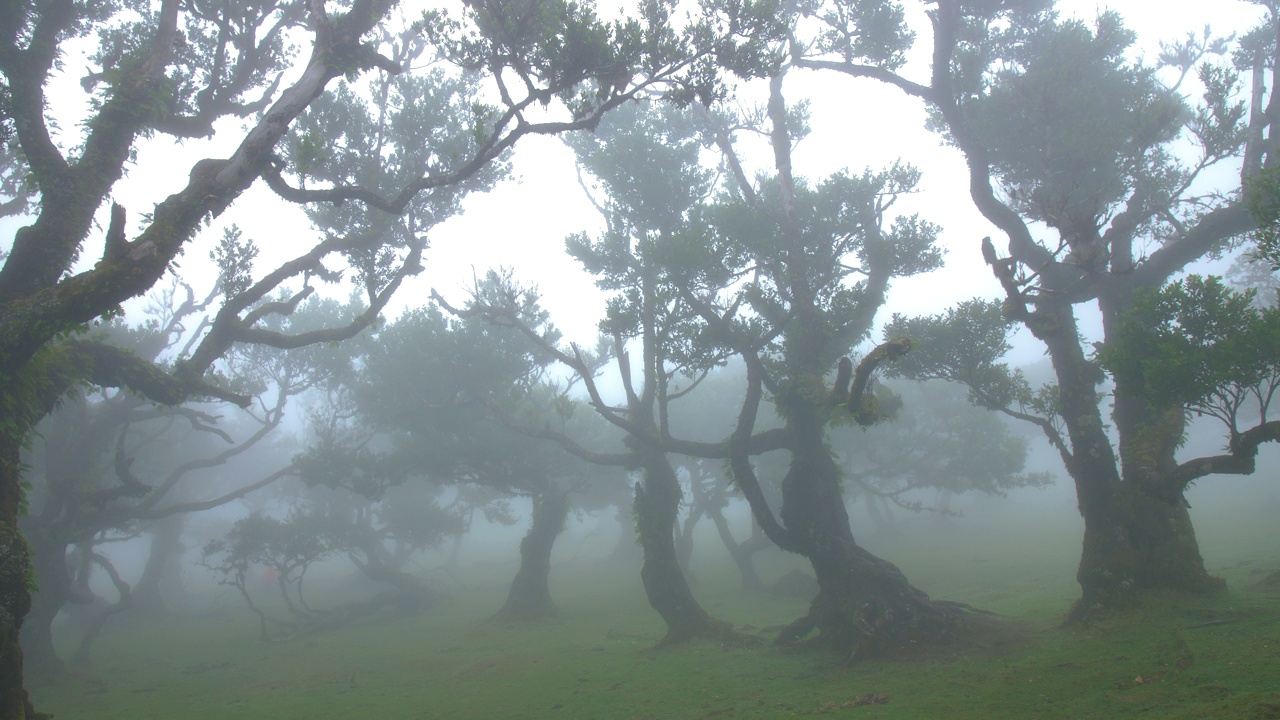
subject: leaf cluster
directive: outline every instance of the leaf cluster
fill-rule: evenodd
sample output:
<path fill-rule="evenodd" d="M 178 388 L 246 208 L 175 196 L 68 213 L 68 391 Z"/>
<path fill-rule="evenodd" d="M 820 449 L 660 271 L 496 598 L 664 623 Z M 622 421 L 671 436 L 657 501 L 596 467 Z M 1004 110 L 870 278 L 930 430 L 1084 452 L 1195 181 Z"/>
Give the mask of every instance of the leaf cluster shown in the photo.
<path fill-rule="evenodd" d="M 1234 414 L 1243 393 L 1251 392 L 1268 401 L 1280 375 L 1280 309 L 1257 307 L 1252 303 L 1253 292 L 1234 292 L 1217 277 L 1192 275 L 1155 291 L 1141 292 L 1117 332 L 1098 348 L 1097 359 L 1109 372 L 1126 378 L 1140 394 L 1155 403 L 1178 406 L 1223 418 L 1234 428 Z"/>
<path fill-rule="evenodd" d="M 1031 219 L 1047 223 L 1071 236 L 1097 231 L 1137 183 L 1158 184 L 1170 161 L 1158 149 L 1175 138 L 1192 115 L 1178 96 L 1160 83 L 1153 68 L 1131 62 L 1126 54 L 1136 37 L 1113 11 L 1101 14 L 1092 27 L 1080 21 L 1053 22 L 1048 17 L 1005 45 L 1005 63 L 994 65 L 980 95 L 963 103 L 964 114 L 978 141 L 989 149 L 994 174 L 1010 193 L 1014 208 Z M 1232 79 L 1207 70 L 1215 88 L 1228 92 Z M 1202 118 L 1206 134 L 1213 122 L 1229 122 L 1211 113 Z M 1233 140 L 1217 138 L 1212 142 L 1237 147 L 1239 139 L 1230 131 Z"/>

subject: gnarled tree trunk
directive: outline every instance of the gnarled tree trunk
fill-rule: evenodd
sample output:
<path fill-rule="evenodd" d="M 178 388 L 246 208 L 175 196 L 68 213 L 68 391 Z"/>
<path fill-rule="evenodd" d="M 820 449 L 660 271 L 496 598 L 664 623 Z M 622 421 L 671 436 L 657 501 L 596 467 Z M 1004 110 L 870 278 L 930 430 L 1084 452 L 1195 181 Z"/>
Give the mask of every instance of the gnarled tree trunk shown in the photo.
<path fill-rule="evenodd" d="M 1129 603 L 1136 591 L 1166 589 L 1195 593 L 1205 593 L 1225 588 L 1224 581 L 1209 574 L 1204 565 L 1187 506 L 1146 492 L 1137 483 L 1123 482 L 1112 487 L 1091 502 L 1088 510 L 1082 505 L 1085 522 L 1083 551 L 1077 577 L 1083 593 L 1068 615 L 1070 620 L 1080 619 L 1096 608 L 1121 607 Z"/>
<path fill-rule="evenodd" d="M 1096 390 L 1103 377 L 1099 368 L 1085 358 L 1078 341 L 1074 315 L 1069 307 L 1062 307 L 1056 315 L 1057 322 L 1037 333 L 1047 343 L 1059 383 L 1062 415 L 1072 446 L 1068 470 L 1075 482 L 1080 511 L 1085 522 L 1083 550 L 1077 577 L 1083 593 L 1069 614 L 1069 620 L 1080 619 L 1096 608 L 1119 607 L 1129 603 L 1136 591 L 1169 589 L 1190 592 L 1207 592 L 1224 587 L 1222 580 L 1212 577 L 1206 569 L 1182 491 L 1169 485 L 1185 421 L 1181 408 L 1167 409 L 1154 408 L 1130 389 L 1127 377 L 1116 377 L 1114 422 L 1120 438 L 1118 459 L 1106 429 Z"/>
<path fill-rule="evenodd" d="M 958 626 L 960 620 L 954 611 L 931 601 L 926 594 L 913 586 L 897 567 L 855 544 L 840 485 L 838 468 L 825 443 L 824 420 L 818 408 L 802 402 L 789 417 L 793 434 L 792 463 L 783 483 L 783 502 L 781 518 L 795 544 L 794 549 L 810 560 L 820 589 L 807 615 L 792 624 L 777 637 L 777 643 L 790 643 L 817 629 L 817 644 L 849 653 L 851 662 L 917 641 L 933 641 L 946 636 Z"/>

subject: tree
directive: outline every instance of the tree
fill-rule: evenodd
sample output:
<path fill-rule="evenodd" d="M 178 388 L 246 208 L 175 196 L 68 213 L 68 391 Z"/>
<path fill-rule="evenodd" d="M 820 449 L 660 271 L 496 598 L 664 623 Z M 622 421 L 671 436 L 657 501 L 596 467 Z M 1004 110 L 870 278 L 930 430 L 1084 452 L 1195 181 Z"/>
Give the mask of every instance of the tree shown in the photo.
<path fill-rule="evenodd" d="M 1156 66 L 1128 58 L 1134 37 L 1114 12 L 1101 13 L 1093 24 L 1060 20 L 1047 2 L 972 4 L 945 0 L 929 13 L 933 28 L 933 69 L 928 84 L 898 74 L 899 65 L 853 58 L 840 41 L 856 30 L 841 16 L 842 1 L 819 18 L 826 40 L 810 47 L 801 65 L 883 80 L 928 103 L 934 125 L 968 160 L 971 200 L 1008 240 L 1004 258 L 989 237 L 979 245 L 1005 293 L 1003 303 L 966 303 L 945 315 L 897 325 L 889 332 L 906 332 L 939 348 L 910 358 L 918 376 L 946 377 L 970 384 L 976 402 L 1039 425 L 1074 479 L 1086 532 L 1078 577 L 1083 593 L 1071 616 L 1127 602 L 1136 591 L 1162 587 L 1203 593 L 1223 586 L 1205 570 L 1183 494 L 1189 480 L 1218 472 L 1239 472 L 1257 445 L 1233 443 L 1231 458 L 1190 467 L 1175 458 L 1186 421 L 1182 410 L 1157 403 L 1143 393 L 1141 379 L 1114 365 L 1106 374 L 1082 339 L 1077 307 L 1096 305 L 1101 311 L 1105 344 L 1112 343 L 1141 294 L 1156 291 L 1190 262 L 1233 246 L 1256 222 L 1238 188 L 1206 188 L 1199 182 L 1210 168 L 1239 162 L 1240 184 L 1247 187 L 1273 159 L 1271 118 L 1266 112 L 1267 68 L 1274 65 L 1276 10 L 1269 6 L 1262 25 L 1241 38 L 1233 63 L 1221 59 L 1230 46 L 1206 33 L 1165 47 Z M 1004 333 L 1020 324 L 1045 345 L 1056 374 L 1056 384 L 1035 390 L 999 361 Z M 1109 379 L 1113 384 L 1115 444 L 1098 403 Z M 1180 93 L 1184 83 L 1198 85 L 1203 100 L 1193 107 Z M 1238 100 L 1240 75 L 1254 75 L 1246 100 Z M 1193 157 L 1180 159 L 1179 143 L 1193 145 Z"/>
<path fill-rule="evenodd" d="M 680 244 L 673 235 L 710 188 L 711 173 L 698 165 L 701 142 L 689 136 L 694 116 L 687 110 L 662 105 L 634 106 L 618 110 L 590 136 L 580 135 L 569 141 L 582 166 L 607 188 L 606 200 L 596 203 L 606 222 L 606 231 L 594 238 L 584 233 L 567 238 L 567 249 L 597 280 L 599 287 L 612 293 L 596 353 L 584 352 L 575 345 L 561 347 L 541 329 L 546 319 L 530 311 L 530 291 L 503 277 L 476 292 L 465 310 L 453 312 L 517 328 L 541 351 L 561 362 L 583 384 L 590 404 L 601 417 L 625 433 L 623 452 L 605 453 L 590 448 L 563 433 L 526 431 L 553 440 L 589 462 L 640 471 L 633 502 L 636 531 L 643 554 L 641 577 L 650 604 L 668 625 L 663 646 L 701 637 L 738 640 L 729 624 L 714 619 L 697 603 L 682 569 L 673 536 L 683 494 L 669 453 L 671 405 L 688 393 L 677 385 L 682 376 L 694 385 L 724 357 L 697 339 L 694 313 L 665 279 L 662 258 Z M 610 360 L 624 396 L 618 405 L 605 400 L 596 379 L 603 363 Z M 628 343 L 635 343 L 640 361 L 633 367 Z"/>
<path fill-rule="evenodd" d="M 332 629 L 389 606 L 408 614 L 443 602 L 447 592 L 403 571 L 403 566 L 415 552 L 434 547 L 459 528 L 462 517 L 439 506 L 440 487 L 426 483 L 400 484 L 385 488 L 374 497 L 348 487 L 313 484 L 305 493 L 293 496 L 288 513 L 282 518 L 258 512 L 241 519 L 222 537 L 205 544 L 201 562 L 218 576 L 219 582 L 235 587 L 259 621 L 260 638 L 268 642 L 281 642 L 324 629 Z M 365 599 L 314 607 L 303 592 L 307 570 L 317 563 L 343 554 L 367 580 L 392 587 Z M 260 578 L 274 582 L 287 614 L 284 618 L 254 602 L 254 589 L 261 586 Z M 319 483 L 321 477 L 306 471 L 319 457 L 299 458 L 302 480 Z"/>
<path fill-rule="evenodd" d="M 511 329 L 490 326 L 480 320 L 460 321 L 445 317 L 438 309 L 431 307 L 410 311 L 380 333 L 369 350 L 356 395 L 361 421 L 391 440 L 384 457 L 407 473 L 422 475 L 439 484 L 480 486 L 501 497 L 526 496 L 532 503 L 531 528 L 520 544 L 520 565 L 503 608 L 495 616 L 498 620 L 519 622 L 546 618 L 558 612 L 550 594 L 549 579 L 552 549 L 565 524 L 570 507 L 569 492 L 581 482 L 582 464 L 551 444 L 529 438 L 506 427 L 495 416 L 496 411 L 534 425 L 568 424 L 572 408 L 565 399 L 542 387 L 546 356 L 529 348 Z M 546 327 L 545 337 L 556 338 L 555 328 Z M 529 313 L 540 313 L 531 303 Z"/>
<path fill-rule="evenodd" d="M 1174 487 L 1185 487 L 1212 472 L 1250 474 L 1256 469 L 1255 460 L 1260 444 L 1280 440 L 1280 421 L 1269 419 L 1270 405 L 1280 387 L 1280 308 L 1255 306 L 1253 291 L 1241 293 L 1230 290 L 1217 278 L 1192 275 L 1155 291 L 1140 293 L 1111 340 L 1099 347 L 1098 362 L 1113 375 L 1127 378 L 1137 393 L 1158 412 L 1177 417 L 1182 414 L 1215 418 L 1223 424 L 1228 444 L 1224 455 L 1196 458 L 1159 468 L 1160 474 L 1173 477 Z M 1168 457 L 1154 454 L 1147 462 L 1168 462 Z"/>
<path fill-rule="evenodd" d="M 334 231 L 227 303 L 205 346 L 167 371 L 65 339 L 155 285 L 190 245 L 203 224 L 222 215 L 260 177 L 286 201 L 344 203 L 348 212 L 385 212 L 417 218 L 397 228 L 421 231 L 431 198 L 475 177 L 523 136 L 593 126 L 604 112 L 658 82 L 683 73 L 689 97 L 714 94 L 713 79 L 697 60 L 717 38 L 715 23 L 701 23 L 682 38 L 672 27 L 666 2 L 646 3 L 639 19 L 604 23 L 586 6 L 550 0 L 525 13 L 505 2 L 468 4 L 458 20 L 428 14 L 417 28 L 454 63 L 496 84 L 500 105 L 485 105 L 459 71 L 400 86 L 408 98 L 429 87 L 456 122 L 425 127 L 396 153 L 394 138 L 379 146 L 388 170 L 377 185 L 356 174 L 350 158 L 367 155 L 364 142 L 331 126 L 310 134 L 300 120 L 336 80 L 370 73 L 403 76 L 421 43 L 413 30 L 399 34 L 392 0 L 361 0 L 324 4 L 282 0 L 249 6 L 239 3 L 193 5 L 171 0 L 140 8 L 130 3 L 18 2 L 0 9 L 0 163 L 5 216 L 25 213 L 0 272 L 0 586 L 0 719 L 34 715 L 22 687 L 17 632 L 30 604 L 28 551 L 16 527 L 23 500 L 19 451 L 32 429 L 70 385 L 85 379 L 103 386 L 124 386 L 170 405 L 198 396 L 248 402 L 204 377 L 214 360 L 234 342 L 268 342 L 284 348 L 352 336 L 374 318 L 404 277 L 417 269 L 423 239 L 398 233 L 375 235 Z M 262 315 L 288 307 L 247 311 L 288 278 L 332 273 L 318 263 L 334 254 L 345 255 L 370 294 L 368 313 L 345 326 L 287 339 L 254 327 Z M 185 181 L 130 228 L 124 207 L 112 204 L 101 236 L 93 223 L 142 142 L 151 137 L 190 139 L 216 135 L 235 147 L 229 157 L 197 161 Z M 88 116 L 59 123 L 45 114 L 55 67 L 82 46 L 91 70 L 82 80 Z M 85 271 L 74 265 L 102 237 L 101 259 Z M 224 259 L 237 266 L 250 256 L 233 241 Z M 364 230 L 387 223 L 365 220 L 354 224 Z"/>
<path fill-rule="evenodd" d="M 781 633 L 778 642 L 789 643 L 819 629 L 818 643 L 847 652 L 855 660 L 907 642 L 936 638 L 954 628 L 956 619 L 950 608 L 930 601 L 891 564 L 865 551 L 855 543 L 842 496 L 840 473 L 827 442 L 827 425 L 832 418 L 849 412 L 858 424 L 871 425 L 879 416 L 870 378 L 878 367 L 910 351 L 911 341 L 897 338 L 868 352 L 856 369 L 845 356 L 832 389 L 823 380 L 829 369 L 867 335 L 892 279 L 938 267 L 942 254 L 933 246 L 937 228 L 917 216 L 889 217 L 895 199 L 914 190 L 920 173 L 901 163 L 885 171 L 841 172 L 813 185 L 792 172 L 792 148 L 806 132 L 804 107 L 788 106 L 783 96 L 787 68 L 770 78 L 767 104 L 758 120 L 709 118 L 709 126 L 732 180 L 710 210 L 702 263 L 682 263 L 696 270 L 676 275 L 677 287 L 697 310 L 718 342 L 747 360 L 748 386 L 736 429 L 727 444 L 735 482 L 744 492 L 761 527 L 780 548 L 805 556 L 814 566 L 820 590 L 808 613 Z M 776 515 L 766 500 L 749 455 L 761 445 L 750 438 L 766 388 L 784 424 L 775 442 L 791 455 L 782 482 L 781 515 Z M 735 130 L 757 132 L 769 138 L 773 163 L 752 182 L 734 145 Z"/>
<path fill-rule="evenodd" d="M 782 97 L 785 69 L 770 78 L 768 107 L 754 118 L 666 114 L 657 109 L 632 117 L 617 116 L 577 147 L 584 166 L 605 186 L 607 230 L 600 238 L 571 237 L 570 249 L 614 296 L 602 329 L 613 337 L 627 403 L 617 410 L 598 395 L 581 358 L 566 350 L 557 355 L 584 378 L 594 407 L 627 433 L 632 447 L 654 461 L 645 471 L 660 479 L 666 452 L 730 460 L 734 475 L 763 529 L 778 546 L 812 560 L 822 589 L 809 614 L 780 636 L 787 643 L 821 627 L 822 641 L 858 657 L 909 640 L 932 637 L 953 627 L 954 615 L 910 585 L 896 568 L 859 548 L 853 540 L 840 489 L 840 472 L 827 445 L 826 423 L 834 414 L 851 411 L 868 424 L 877 416 L 867 391 L 874 368 L 910 349 L 909 341 L 889 343 L 868 354 L 856 374 L 848 363 L 833 400 L 823 378 L 838 359 L 866 336 L 891 279 L 937 267 L 941 254 L 932 246 L 936 228 L 917 217 L 886 218 L 895 198 L 914 189 L 919 173 L 901 164 L 885 172 L 841 173 L 813 186 L 792 175 L 790 150 L 805 131 L 803 107 L 788 107 Z M 668 404 L 684 392 L 671 383 L 681 373 L 694 379 L 732 354 L 742 355 L 748 367 L 748 386 L 732 436 L 710 443 L 678 439 L 671 435 Z M 680 488 L 673 482 L 641 486 L 637 514 L 646 549 L 670 546 Z M 772 448 L 790 451 L 790 469 L 782 481 L 783 519 L 775 517 L 749 459 Z M 774 165 L 752 182 L 732 141 L 739 130 L 770 137 Z M 786 427 L 756 434 L 755 421 L 765 386 L 770 392 Z M 700 157 L 704 143 L 718 150 L 729 180 L 718 189 Z M 639 504 L 652 498 L 649 487 L 665 488 L 649 530 Z M 636 388 L 623 340 L 633 337 L 642 356 Z M 517 316 L 490 303 L 477 309 L 508 322 Z M 679 570 L 673 551 L 668 565 Z M 651 591 L 651 604 L 664 612 Z"/>

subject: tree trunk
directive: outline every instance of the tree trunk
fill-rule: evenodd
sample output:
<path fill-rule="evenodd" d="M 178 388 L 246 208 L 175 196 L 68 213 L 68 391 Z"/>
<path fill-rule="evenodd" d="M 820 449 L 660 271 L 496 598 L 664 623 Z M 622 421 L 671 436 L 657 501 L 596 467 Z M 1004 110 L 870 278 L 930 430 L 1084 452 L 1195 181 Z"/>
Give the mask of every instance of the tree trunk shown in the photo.
<path fill-rule="evenodd" d="M 620 536 L 612 551 L 605 559 L 610 566 L 633 566 L 642 560 L 643 553 L 635 533 L 634 514 L 634 506 L 626 507 L 618 504 L 615 516 L 620 529 Z"/>
<path fill-rule="evenodd" d="M 67 562 L 67 543 L 59 538 L 47 537 L 45 533 L 34 531 L 31 535 L 33 560 L 37 589 L 21 633 L 21 642 L 25 656 L 26 672 L 31 675 L 57 675 L 65 669 L 63 661 L 58 657 L 54 646 L 52 625 L 56 617 L 72 596 L 72 581 Z"/>
<path fill-rule="evenodd" d="M 181 557 L 184 550 L 181 543 L 186 515 L 178 514 L 157 521 L 150 527 L 151 535 L 150 551 L 142 575 L 134 588 L 133 597 L 133 608 L 144 614 L 151 615 L 163 614 L 174 609 L 169 605 L 181 588 Z M 171 596 L 166 598 L 166 592 Z"/>
<path fill-rule="evenodd" d="M 0 720 L 25 720 L 37 717 L 23 684 L 23 652 L 19 642 L 19 632 L 31 606 L 32 598 L 29 588 L 30 554 L 26 541 L 18 529 L 18 518 L 22 500 L 19 454 L 21 443 L 11 430 L 0 432 Z"/>
<path fill-rule="evenodd" d="M 735 636 L 731 624 L 713 619 L 696 601 L 680 568 L 674 541 L 674 531 L 682 493 L 675 472 L 664 454 L 659 451 L 647 450 L 643 459 L 644 481 L 635 486 L 635 513 L 637 529 L 644 555 L 641 577 L 650 604 L 662 617 L 667 625 L 667 633 L 660 645 L 665 646 L 699 637 L 730 638 Z"/>
<path fill-rule="evenodd" d="M 1131 385 L 1130 379 L 1117 375 L 1113 418 L 1119 437 L 1119 458 L 1111 443 L 1097 398 L 1097 387 L 1104 378 L 1100 369 L 1086 359 L 1078 340 L 1074 313 L 1067 307 L 1059 309 L 1051 331 L 1038 333 L 1047 344 L 1059 383 L 1062 415 L 1073 449 L 1066 468 L 1075 482 L 1080 511 L 1085 522 L 1083 550 L 1077 577 L 1083 593 L 1069 614 L 1068 621 L 1081 619 L 1094 609 L 1125 606 L 1140 591 L 1165 589 L 1205 593 L 1225 586 L 1207 572 L 1181 490 L 1166 485 L 1186 422 L 1181 408 L 1152 408 Z M 1104 326 L 1110 331 L 1128 306 L 1115 300 L 1104 303 Z"/>
<path fill-rule="evenodd" d="M 113 604 L 98 611 L 86 628 L 77 649 L 72 658 L 72 663 L 81 667 L 89 667 L 92 645 L 111 617 L 129 610 L 132 606 L 132 594 L 130 586 L 125 582 L 107 557 L 96 553 L 90 548 L 86 548 L 86 552 L 91 560 L 101 566 L 111 580 L 118 594 L 118 600 Z"/>
<path fill-rule="evenodd" d="M 530 530 L 520 543 L 520 566 L 511 586 L 505 606 L 493 617 L 500 622 L 527 622 L 551 617 L 558 613 L 549 590 L 549 577 L 553 544 L 563 530 L 569 508 L 568 495 L 556 488 L 548 488 L 533 496 L 532 518 Z"/>
<path fill-rule="evenodd" d="M 702 515 L 701 511 L 695 506 L 690 511 L 682 523 L 677 523 L 677 533 L 675 537 L 675 543 L 677 558 L 682 572 L 687 579 L 691 579 L 690 565 L 693 549 L 693 533 Z"/>
<path fill-rule="evenodd" d="M 745 541 L 740 543 L 734 537 L 722 512 L 717 510 L 709 514 L 721 539 L 740 573 L 743 589 L 756 591 L 768 589 L 760 578 L 754 566 L 754 554 L 769 545 L 769 539 L 761 534 L 755 533 Z"/>
<path fill-rule="evenodd" d="M 791 415 L 789 426 L 795 432 L 791 465 L 783 484 L 782 520 L 800 552 L 810 560 L 820 589 L 807 615 L 791 624 L 776 640 L 781 644 L 792 643 L 815 629 L 820 633 L 815 644 L 848 653 L 852 662 L 916 642 L 934 641 L 948 636 L 960 624 L 957 615 L 947 607 L 933 603 L 926 594 L 913 586 L 897 567 L 858 546 L 854 540 L 839 481 L 839 470 L 825 443 L 824 420 L 819 409 L 809 402 L 800 402 Z"/>
<path fill-rule="evenodd" d="M 1135 593 L 1142 590 L 1165 589 L 1196 593 L 1205 593 L 1225 588 L 1224 581 L 1209 574 L 1205 569 L 1187 506 L 1147 494 L 1136 483 L 1124 482 L 1110 490 L 1105 503 L 1093 503 L 1084 514 L 1085 530 L 1082 557 L 1077 575 L 1083 594 L 1070 611 L 1069 620 L 1081 619 L 1094 609 L 1126 606 Z"/>

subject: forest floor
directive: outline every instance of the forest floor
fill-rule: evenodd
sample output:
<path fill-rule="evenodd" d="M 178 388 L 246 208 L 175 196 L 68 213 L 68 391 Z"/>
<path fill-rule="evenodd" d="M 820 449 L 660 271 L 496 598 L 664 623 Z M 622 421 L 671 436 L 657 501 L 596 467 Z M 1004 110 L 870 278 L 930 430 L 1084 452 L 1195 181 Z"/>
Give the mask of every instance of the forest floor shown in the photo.
<path fill-rule="evenodd" d="M 807 607 L 803 598 L 740 591 L 726 560 L 695 564 L 695 592 L 709 612 L 762 639 L 759 648 L 723 647 L 706 641 L 654 652 L 664 628 L 645 602 L 635 568 L 584 560 L 558 565 L 551 576 L 560 617 L 526 626 L 499 626 L 484 620 L 501 606 L 513 565 L 476 569 L 456 582 L 453 602 L 416 616 L 378 615 L 345 627 L 274 645 L 258 641 L 256 619 L 224 593 L 216 611 L 193 617 L 116 624 L 94 645 L 94 665 L 55 681 L 32 681 L 36 706 L 62 720 L 169 718 L 373 719 L 782 718 L 812 715 L 867 719 L 994 718 L 1280 719 L 1280 574 L 1280 525 L 1270 511 L 1246 520 L 1200 530 L 1210 569 L 1228 580 L 1229 592 L 1213 598 L 1157 597 L 1135 610 L 1065 629 L 1059 624 L 1077 590 L 1073 577 L 1079 536 L 1029 527 L 974 533 L 962 526 L 924 540 L 871 543 L 934 597 L 962 602 L 993 612 L 1002 631 L 982 641 L 848 666 L 833 656 L 768 647 L 769 629 L 794 619 Z M 801 565 L 779 555 L 761 560 L 762 575 L 769 580 Z"/>

